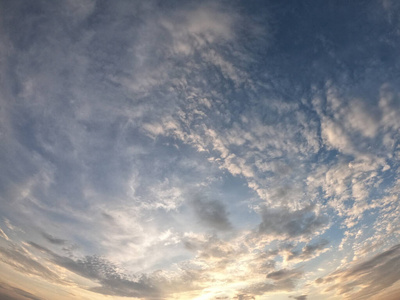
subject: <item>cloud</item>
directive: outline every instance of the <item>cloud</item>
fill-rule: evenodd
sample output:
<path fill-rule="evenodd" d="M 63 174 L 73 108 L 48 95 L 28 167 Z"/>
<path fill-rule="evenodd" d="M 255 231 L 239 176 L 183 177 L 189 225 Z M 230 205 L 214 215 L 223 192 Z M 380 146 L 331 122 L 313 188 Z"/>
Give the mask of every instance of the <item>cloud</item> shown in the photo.
<path fill-rule="evenodd" d="M 273 284 L 265 282 L 258 282 L 260 283 L 256 283 L 252 284 L 241 291 L 244 294 L 239 294 L 246 299 L 250 299 L 256 295 L 262 295 L 268 292 L 274 291 L 276 288 L 277 287 Z"/>
<path fill-rule="evenodd" d="M 176 13 L 170 19 L 165 18 L 160 22 L 168 31 L 172 36 L 173 48 L 176 53 L 187 55 L 189 54 L 193 54 L 193 51 L 204 47 L 208 44 L 217 43 L 232 39 L 234 36 L 233 26 L 235 21 L 235 14 L 231 11 L 229 14 L 226 10 L 227 7 L 223 7 L 217 3 L 204 3 L 201 5 L 189 5 L 188 7 L 184 7 Z"/>
<path fill-rule="evenodd" d="M 6 300 L 42 300 L 43 298 L 38 297 L 22 289 L 13 286 L 3 282 L 0 282 L 0 298 Z"/>
<path fill-rule="evenodd" d="M 66 244 L 67 241 L 62 239 L 57 238 L 45 232 L 41 232 L 42 236 L 49 242 L 55 245 L 62 245 Z"/>
<path fill-rule="evenodd" d="M 223 231 L 232 229 L 232 225 L 229 219 L 229 214 L 227 210 L 225 205 L 221 201 L 213 199 L 209 199 L 198 197 L 196 197 L 191 203 L 196 216 L 201 223 L 206 226 L 214 229 Z"/>
<path fill-rule="evenodd" d="M 82 1 L 74 0 L 67 0 L 64 5 L 67 11 L 67 14 L 72 18 L 76 18 L 76 21 L 82 21 L 93 13 L 96 5 L 96 0 L 86 0 Z"/>
<path fill-rule="evenodd" d="M 262 221 L 259 226 L 259 233 L 262 234 L 271 235 L 278 238 L 291 238 L 311 235 L 323 229 L 328 223 L 328 217 L 317 211 L 315 205 L 310 205 L 298 210 L 292 211 L 288 209 L 282 208 L 273 209 L 263 208 L 261 212 Z"/>
<path fill-rule="evenodd" d="M 323 139 L 328 146 L 338 149 L 344 153 L 353 153 L 354 151 L 353 146 L 351 140 L 347 135 L 346 131 L 342 127 L 341 125 L 337 124 L 332 121 L 328 120 L 323 122 L 321 127 L 322 129 L 322 135 Z"/>
<path fill-rule="evenodd" d="M 68 257 L 61 256 L 33 242 L 28 243 L 33 247 L 49 255 L 53 263 L 81 276 L 99 282 L 102 286 L 95 288 L 91 288 L 96 292 L 103 294 L 136 297 L 158 296 L 159 292 L 156 287 L 151 287 L 146 276 L 142 276 L 136 280 L 131 280 L 123 278 L 117 267 L 105 259 L 98 256 L 87 256 L 81 259 L 74 260 Z"/>
<path fill-rule="evenodd" d="M 106 260 L 96 256 L 88 256 L 82 259 L 75 261 L 66 257 L 54 256 L 54 262 L 59 265 L 79 275 L 97 281 L 101 284 L 101 287 L 92 288 L 92 290 L 102 294 L 136 297 L 150 297 L 159 296 L 159 292 L 156 287 L 152 286 L 146 276 L 142 276 L 136 280 L 130 280 L 122 278 L 120 273 L 117 271 L 117 267 Z"/>
<path fill-rule="evenodd" d="M 154 299 L 163 298 L 172 293 L 181 292 L 197 289 L 196 282 L 200 277 L 200 271 L 183 269 L 176 273 L 169 274 L 168 272 L 156 271 L 149 274 L 143 274 L 133 275 L 106 259 L 97 255 L 86 256 L 80 259 L 73 259 L 69 257 L 61 256 L 44 247 L 29 241 L 29 245 L 50 256 L 51 262 L 74 273 L 94 281 L 101 285 L 97 287 L 85 288 L 97 293 L 105 295 L 112 295 L 126 297 L 133 297 L 149 299 Z"/>
<path fill-rule="evenodd" d="M 9 238 L 0 227 L 0 237 L 1 237 L 7 240 L 8 242 Z"/>
<path fill-rule="evenodd" d="M 389 1 L 325 5 L 321 3 L 303 4 L 252 5 L 245 1 L 124 1 L 66 0 L 61 2 L 3 1 L 0 12 L 1 59 L 0 118 L 0 193 L 1 215 L 15 221 L 23 231 L 0 229 L 1 243 L 6 245 L 15 239 L 15 246 L 0 249 L 2 259 L 26 276 L 41 276 L 53 283 L 77 280 L 70 272 L 82 276 L 98 286 L 92 290 L 102 294 L 148 298 L 181 297 L 180 292 L 191 299 L 209 294 L 247 299 L 266 293 L 293 291 L 299 283 L 298 299 L 305 298 L 302 284 L 315 274 L 313 258 L 328 250 L 326 241 L 331 240 L 332 259 L 326 268 L 335 268 L 343 258 L 342 270 L 350 271 L 344 260 L 395 243 L 398 232 L 398 192 L 391 188 L 398 185 L 400 112 L 397 74 L 399 39 L 398 6 Z M 349 277 L 370 280 L 366 266 Z M 204 188 L 210 197 L 195 197 L 190 191 Z M 367 288 L 355 280 L 354 294 Z M 300 262 L 311 272 L 303 276 L 298 266 Z M 54 269 L 65 270 L 66 281 Z M 28 238 L 34 241 L 28 245 L 18 242 Z M 46 228 L 39 236 L 34 228 Z M 40 241 L 51 247 L 52 251 L 39 245 Z M 319 241 L 322 231 L 328 239 Z M 336 250 L 337 240 L 345 236 Z"/>
<path fill-rule="evenodd" d="M 383 252 L 361 262 L 356 262 L 350 267 L 341 269 L 331 274 L 319 281 L 320 282 L 324 282 L 328 284 L 333 281 L 336 283 L 327 288 L 327 292 L 333 290 L 349 299 L 365 299 L 373 296 L 385 289 L 390 287 L 400 279 L 400 270 L 398 267 L 400 263 L 400 245 L 398 244 Z"/>
<path fill-rule="evenodd" d="M 274 282 L 265 281 L 252 284 L 245 288 L 241 292 L 248 297 L 251 296 L 262 295 L 268 292 L 277 291 L 292 291 L 295 287 L 296 283 L 302 276 L 303 272 L 299 270 L 293 269 L 280 269 L 282 270 L 275 271 L 267 274 L 266 278 L 271 280 Z"/>
<path fill-rule="evenodd" d="M 49 268 L 38 261 L 24 248 L 11 244 L 9 248 L 0 247 L 1 260 L 6 263 L 13 267 L 22 273 L 29 275 L 33 275 L 44 278 L 50 281 L 58 283 L 62 282 L 61 278 Z"/>
<path fill-rule="evenodd" d="M 296 270 L 280 269 L 282 270 L 272 272 L 268 274 L 267 273 L 267 278 L 272 279 L 276 281 L 296 277 L 300 277 L 298 276 L 302 274 L 303 273 L 297 270 Z"/>
<path fill-rule="evenodd" d="M 309 260 L 309 259 L 319 255 L 322 251 L 323 252 L 326 247 L 329 243 L 329 241 L 325 239 L 323 239 L 315 243 L 312 243 L 308 244 L 301 249 L 301 251 L 291 251 L 287 258 L 288 261 L 295 260 L 301 260 L 299 261 Z"/>
<path fill-rule="evenodd" d="M 289 296 L 289 298 L 292 298 L 296 300 L 306 300 L 307 299 L 307 295 L 302 295 L 298 296 Z"/>

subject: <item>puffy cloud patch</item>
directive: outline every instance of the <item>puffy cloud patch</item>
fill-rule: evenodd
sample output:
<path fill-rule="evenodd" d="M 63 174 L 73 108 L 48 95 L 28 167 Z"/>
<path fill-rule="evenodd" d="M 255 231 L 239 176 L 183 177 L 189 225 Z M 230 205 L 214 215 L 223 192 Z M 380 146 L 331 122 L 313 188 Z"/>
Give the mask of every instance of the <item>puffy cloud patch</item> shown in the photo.
<path fill-rule="evenodd" d="M 312 235 L 324 229 L 328 223 L 328 217 L 317 210 L 314 205 L 308 205 L 302 209 L 293 211 L 284 208 L 278 209 L 272 209 L 264 208 L 261 213 L 262 221 L 259 226 L 259 233 L 273 236 L 277 238 L 291 238 Z"/>
<path fill-rule="evenodd" d="M 283 269 L 276 271 L 270 273 L 265 276 L 273 282 L 267 281 L 255 283 L 242 290 L 242 291 L 247 297 L 252 296 L 262 295 L 268 292 L 277 291 L 292 291 L 295 287 L 297 282 L 302 276 L 303 272 L 293 269 L 292 270 L 287 269 Z"/>
<path fill-rule="evenodd" d="M 214 229 L 221 230 L 228 230 L 232 228 L 232 225 L 229 219 L 229 214 L 225 205 L 221 201 L 209 199 L 205 199 L 200 197 L 198 197 L 193 200 L 191 204 L 196 215 L 199 221 L 204 225 Z"/>
<path fill-rule="evenodd" d="M 195 270 L 182 270 L 181 274 L 175 274 L 175 278 L 169 276 L 167 272 L 155 272 L 149 275 L 144 274 L 138 275 L 131 275 L 121 268 L 101 257 L 97 256 L 89 256 L 79 259 L 74 259 L 59 255 L 31 241 L 29 245 L 49 256 L 51 262 L 72 272 L 89 279 L 99 284 L 99 286 L 88 288 L 91 291 L 105 295 L 109 295 L 150 299 L 157 298 L 162 298 L 174 292 L 194 289 L 195 280 L 198 275 Z"/>
<path fill-rule="evenodd" d="M 325 250 L 327 245 L 329 244 L 329 240 L 323 239 L 319 241 L 314 243 L 310 243 L 305 246 L 300 250 L 302 251 L 291 251 L 289 255 L 285 258 L 289 261 L 294 260 L 299 260 L 301 261 L 308 260 L 316 256 L 317 256 Z"/>

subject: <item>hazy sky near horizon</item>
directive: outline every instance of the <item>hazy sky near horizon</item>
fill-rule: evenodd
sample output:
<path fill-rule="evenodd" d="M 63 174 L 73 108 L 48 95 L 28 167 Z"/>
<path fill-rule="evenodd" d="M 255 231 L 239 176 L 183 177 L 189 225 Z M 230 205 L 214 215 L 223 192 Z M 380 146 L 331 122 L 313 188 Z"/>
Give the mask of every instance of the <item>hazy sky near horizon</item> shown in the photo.
<path fill-rule="evenodd" d="M 400 2 L 395 0 L 357 1 L 139 1 L 65 0 L 55 1 L 1 0 L 0 5 L 0 298 L 19 300 L 68 299 L 231 299 L 239 300 L 396 299 L 400 291 L 400 168 Z"/>

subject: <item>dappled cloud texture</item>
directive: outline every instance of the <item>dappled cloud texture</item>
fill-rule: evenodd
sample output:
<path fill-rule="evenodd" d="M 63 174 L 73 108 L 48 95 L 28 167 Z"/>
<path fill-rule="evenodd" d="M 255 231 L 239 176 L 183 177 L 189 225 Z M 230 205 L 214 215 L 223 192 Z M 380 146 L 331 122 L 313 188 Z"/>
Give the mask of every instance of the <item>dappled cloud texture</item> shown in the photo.
<path fill-rule="evenodd" d="M 50 1 L 2 0 L 0 7 L 0 298 L 9 299 L 224 299 L 298 299 L 396 299 L 400 292 L 399 253 L 400 214 L 399 207 L 400 181 L 400 64 L 398 52 L 400 45 L 400 4 L 393 0 L 341 1 L 138 1 L 70 0 Z"/>

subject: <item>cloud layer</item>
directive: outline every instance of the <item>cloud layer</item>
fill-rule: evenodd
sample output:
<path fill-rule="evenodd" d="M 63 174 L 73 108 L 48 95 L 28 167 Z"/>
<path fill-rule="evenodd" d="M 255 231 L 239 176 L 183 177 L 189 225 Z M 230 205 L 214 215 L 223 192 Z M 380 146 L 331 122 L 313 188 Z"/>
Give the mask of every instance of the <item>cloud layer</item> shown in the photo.
<path fill-rule="evenodd" d="M 315 1 L 286 3 L 243 1 L 171 1 L 138 1 L 66 0 L 53 2 L 3 1 L 0 5 L 0 166 L 0 244 L 1 294 L 12 299 L 54 299 L 53 293 L 64 299 L 104 299 L 108 296 L 147 299 L 340 299 L 391 298 L 399 290 L 398 255 L 400 226 L 399 201 L 400 121 L 399 60 L 399 5 L 394 1 L 359 1 L 343 4 Z"/>

